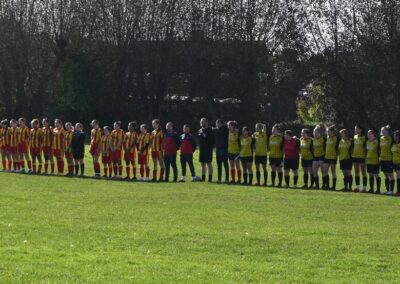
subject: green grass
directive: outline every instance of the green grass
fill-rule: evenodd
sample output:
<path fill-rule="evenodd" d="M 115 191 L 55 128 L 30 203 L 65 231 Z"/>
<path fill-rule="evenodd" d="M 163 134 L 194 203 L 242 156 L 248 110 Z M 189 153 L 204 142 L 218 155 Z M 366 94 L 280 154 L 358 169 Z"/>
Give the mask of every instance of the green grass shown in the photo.
<path fill-rule="evenodd" d="M 363 194 L 231 186 L 197 183 L 169 184 L 132 183 L 86 179 L 75 179 L 6 174 L 0 174 L 0 282 L 86 282 L 173 283 L 180 282 L 193 283 L 304 282 L 311 283 L 397 283 L 400 276 L 400 237 L 399 198 Z"/>

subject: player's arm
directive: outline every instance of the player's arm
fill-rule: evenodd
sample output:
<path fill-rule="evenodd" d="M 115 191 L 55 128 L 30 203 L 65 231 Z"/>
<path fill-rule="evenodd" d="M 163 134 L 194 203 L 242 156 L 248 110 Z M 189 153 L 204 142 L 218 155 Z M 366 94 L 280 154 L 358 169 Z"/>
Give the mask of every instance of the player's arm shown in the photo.
<path fill-rule="evenodd" d="M 197 149 L 197 147 L 195 139 L 193 135 L 191 135 L 190 138 L 192 144 L 193 154 Z"/>
<path fill-rule="evenodd" d="M 378 146 L 377 147 L 378 154 L 378 157 L 382 156 L 381 155 L 381 148 L 380 141 L 381 140 L 377 139 L 378 144 L 377 142 Z"/>
<path fill-rule="evenodd" d="M 336 150 L 340 149 L 339 148 L 340 140 L 337 136 L 336 146 Z"/>
<path fill-rule="evenodd" d="M 176 146 L 177 150 L 179 149 L 181 145 L 181 141 L 179 135 L 178 134 L 174 134 L 174 138 L 176 143 L 177 148 Z"/>
<path fill-rule="evenodd" d="M 113 145 L 115 137 L 113 136 L 112 136 L 109 142 L 109 148 L 113 153 L 114 149 Z"/>
<path fill-rule="evenodd" d="M 352 159 L 352 155 L 354 148 L 354 140 L 350 138 L 351 144 L 350 143 L 349 154 Z"/>
<path fill-rule="evenodd" d="M 101 148 L 102 141 L 101 143 L 101 138 L 103 134 L 102 130 L 100 128 L 99 133 L 99 140 L 97 144 L 98 144 L 97 147 L 98 145 L 97 152 L 100 153 L 101 151 L 102 146 Z"/>

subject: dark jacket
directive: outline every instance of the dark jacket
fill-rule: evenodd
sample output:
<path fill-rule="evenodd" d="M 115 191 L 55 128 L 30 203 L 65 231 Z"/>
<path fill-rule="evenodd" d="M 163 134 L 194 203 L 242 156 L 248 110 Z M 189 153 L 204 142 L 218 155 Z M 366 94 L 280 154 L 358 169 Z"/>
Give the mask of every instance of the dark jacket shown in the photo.
<path fill-rule="evenodd" d="M 167 155 L 176 155 L 176 153 L 180 146 L 180 138 L 177 133 L 173 131 L 174 132 L 166 132 L 163 139 L 163 144 L 164 154 Z"/>
<path fill-rule="evenodd" d="M 206 151 L 212 149 L 214 149 L 213 148 L 215 144 L 214 135 L 213 131 L 211 127 L 206 127 L 208 128 L 201 128 L 198 132 L 198 140 L 200 151 L 204 150 Z"/>
<path fill-rule="evenodd" d="M 195 139 L 193 135 L 189 133 L 190 134 L 182 134 L 181 137 L 181 146 L 180 150 L 182 155 L 190 155 L 194 153 L 196 149 L 196 143 Z"/>
<path fill-rule="evenodd" d="M 85 133 L 80 131 L 76 131 L 74 132 L 73 132 L 71 144 L 71 151 L 74 153 L 84 153 L 85 143 Z"/>
<path fill-rule="evenodd" d="M 215 142 L 215 146 L 217 150 L 227 149 L 228 147 L 228 141 L 229 131 L 228 127 L 224 125 L 220 128 L 213 128 Z"/>

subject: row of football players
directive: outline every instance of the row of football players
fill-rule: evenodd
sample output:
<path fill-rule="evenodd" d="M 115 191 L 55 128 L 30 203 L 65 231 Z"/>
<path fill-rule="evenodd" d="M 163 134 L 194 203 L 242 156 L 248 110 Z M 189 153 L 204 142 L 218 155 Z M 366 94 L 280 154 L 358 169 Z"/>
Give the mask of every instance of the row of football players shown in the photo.
<path fill-rule="evenodd" d="M 269 136 L 263 123 L 257 123 L 253 134 L 247 126 L 239 130 L 237 122 L 231 121 L 226 124 L 221 120 L 217 120 L 214 128 L 210 127 L 207 119 L 202 117 L 197 135 L 192 135 L 188 124 L 184 126 L 182 135 L 177 135 L 171 122 L 167 123 L 164 132 L 158 119 L 153 120 L 151 133 L 145 124 L 140 125 L 138 130 L 135 122 L 129 122 L 127 133 L 121 129 L 121 122 L 115 122 L 112 129 L 107 126 L 100 128 L 99 121 L 92 121 L 90 152 L 93 158 L 95 175 L 99 178 L 101 170 L 100 161 L 102 162 L 104 176 L 109 177 L 122 178 L 123 162 L 125 162 L 126 180 L 137 179 L 136 160 L 140 169 L 140 180 L 150 180 L 149 156 L 153 162 L 152 181 L 168 181 L 171 167 L 173 171 L 173 180 L 177 181 L 178 177 L 176 160 L 179 149 L 182 172 L 182 181 L 186 181 L 186 166 L 189 166 L 193 181 L 205 180 L 208 171 L 208 180 L 212 182 L 213 174 L 212 159 L 215 148 L 218 171 L 218 182 L 222 182 L 222 174 L 225 170 L 225 183 L 253 184 L 253 163 L 256 169 L 256 185 L 268 185 L 267 156 L 271 167 L 271 186 L 275 186 L 278 177 L 277 186 L 281 187 L 284 177 L 286 186 L 290 186 L 290 172 L 293 172 L 293 184 L 297 188 L 300 159 L 303 172 L 303 188 L 320 188 L 318 173 L 322 171 L 322 188 L 336 190 L 336 166 L 338 158 L 344 177 L 344 190 L 367 192 L 368 178 L 370 187 L 369 193 L 381 193 L 380 171 L 384 172 L 386 189 L 385 194 L 394 194 L 397 178 L 397 195 L 399 195 L 400 161 L 399 131 L 395 131 L 392 138 L 389 126 L 382 127 L 380 136 L 373 130 L 369 130 L 366 136 L 362 127 L 356 126 L 353 137 L 346 128 L 338 132 L 333 125 L 325 129 L 319 125 L 314 128 L 313 133 L 308 129 L 303 129 L 299 140 L 289 129 L 282 133 L 278 125 L 274 126 Z M 63 124 L 58 118 L 52 128 L 48 119 L 43 119 L 41 128 L 38 118 L 31 121 L 31 130 L 26 125 L 26 121 L 23 117 L 17 121 L 1 121 L 0 142 L 4 170 L 24 171 L 24 159 L 28 164 L 28 172 L 35 173 L 42 173 L 42 153 L 44 158 L 44 174 L 48 173 L 49 164 L 51 169 L 50 174 L 54 174 L 54 160 L 56 160 L 58 173 L 62 174 L 64 170 L 64 156 L 68 164 L 68 175 L 84 173 L 84 145 L 85 137 L 82 124 L 78 123 L 73 127 L 71 123 Z M 199 158 L 202 168 L 202 178 L 196 176 L 193 161 L 193 154 L 198 146 L 200 150 Z M 353 189 L 353 167 L 355 174 L 355 188 Z"/>

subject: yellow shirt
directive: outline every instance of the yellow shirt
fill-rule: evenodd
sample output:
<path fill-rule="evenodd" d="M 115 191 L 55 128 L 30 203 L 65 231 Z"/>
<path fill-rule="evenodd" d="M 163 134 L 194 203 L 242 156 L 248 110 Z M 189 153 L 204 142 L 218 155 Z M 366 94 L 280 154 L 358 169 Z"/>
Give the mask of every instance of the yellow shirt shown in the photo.
<path fill-rule="evenodd" d="M 270 158 L 283 158 L 283 149 L 282 151 L 283 143 L 283 136 L 279 134 L 280 135 L 271 135 L 269 140 L 269 144 Z"/>
<path fill-rule="evenodd" d="M 355 135 L 354 138 L 354 147 L 352 153 L 352 157 L 355 158 L 364 159 L 366 155 L 366 138 L 365 136 Z"/>
<path fill-rule="evenodd" d="M 393 140 L 391 136 L 381 136 L 380 141 L 380 157 L 381 161 L 392 161 L 393 157 L 391 150 L 393 144 Z"/>
<path fill-rule="evenodd" d="M 302 159 L 305 160 L 309 161 L 313 159 L 313 155 L 311 150 L 312 144 L 313 142 L 311 138 L 301 138 L 300 141 L 300 150 Z"/>
<path fill-rule="evenodd" d="M 393 144 L 391 150 L 391 151 L 393 155 L 393 163 L 396 165 L 400 165 L 400 143 L 396 143 L 398 144 Z"/>
<path fill-rule="evenodd" d="M 253 140 L 251 136 L 245 137 L 241 136 L 240 139 L 240 157 L 244 157 L 244 158 L 253 156 Z"/>
<path fill-rule="evenodd" d="M 337 152 L 338 140 L 336 136 L 328 136 L 326 140 L 325 158 L 328 159 L 337 159 Z"/>
<path fill-rule="evenodd" d="M 20 135 L 20 143 L 24 143 L 28 149 L 29 147 L 30 130 L 29 128 L 25 126 L 26 127 L 19 127 Z"/>
<path fill-rule="evenodd" d="M 228 153 L 231 154 L 235 154 L 235 155 L 239 154 L 240 150 L 239 141 L 239 132 L 237 131 L 229 131 L 228 140 Z"/>
<path fill-rule="evenodd" d="M 71 130 L 66 130 L 64 133 L 65 136 L 64 141 L 64 148 L 67 153 L 71 152 L 71 145 L 73 133 Z"/>
<path fill-rule="evenodd" d="M 367 165 L 378 165 L 379 163 L 379 142 L 376 138 L 372 141 L 368 140 L 366 146 L 367 144 L 367 150 L 366 161 Z"/>
<path fill-rule="evenodd" d="M 341 139 L 339 143 L 339 160 L 347 160 L 351 158 L 350 151 L 352 146 L 352 142 L 351 140 L 347 140 Z"/>
<path fill-rule="evenodd" d="M 255 132 L 253 135 L 254 140 L 255 144 L 255 156 L 267 156 L 268 150 L 268 135 L 264 132 Z"/>
<path fill-rule="evenodd" d="M 314 157 L 319 158 L 319 157 L 323 157 L 325 154 L 325 138 L 322 136 L 318 138 L 313 138 L 313 153 Z"/>

